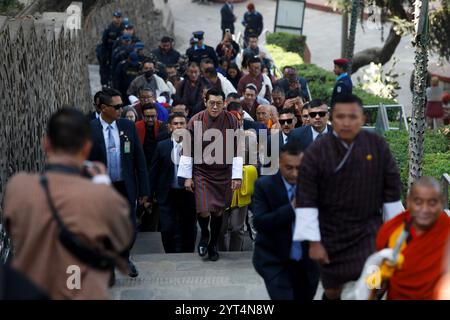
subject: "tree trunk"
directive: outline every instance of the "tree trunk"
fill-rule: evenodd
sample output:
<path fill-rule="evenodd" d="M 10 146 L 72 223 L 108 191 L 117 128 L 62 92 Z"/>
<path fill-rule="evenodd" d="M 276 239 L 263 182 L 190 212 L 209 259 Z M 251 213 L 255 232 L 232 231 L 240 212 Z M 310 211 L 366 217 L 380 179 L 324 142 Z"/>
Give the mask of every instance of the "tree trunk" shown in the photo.
<path fill-rule="evenodd" d="M 341 41 L 341 57 L 346 57 L 347 53 L 348 36 L 349 24 L 348 13 L 347 9 L 344 9 L 342 15 L 342 22 Z"/>
<path fill-rule="evenodd" d="M 392 26 L 388 37 L 383 47 L 379 47 L 369 48 L 359 52 L 354 55 L 352 65 L 352 73 L 354 73 L 360 68 L 373 62 L 378 64 L 379 62 L 383 65 L 389 61 L 393 55 L 401 39 L 401 36 L 396 34 Z"/>
<path fill-rule="evenodd" d="M 414 81 L 412 119 L 410 130 L 409 143 L 409 152 L 410 158 L 409 165 L 408 188 L 415 181 L 422 176 L 423 147 L 425 126 L 425 100 L 426 84 L 428 57 L 427 46 L 428 42 L 427 27 L 428 20 L 427 16 L 428 0 L 415 0 L 415 24 L 417 32 L 415 43 Z M 422 24 L 426 27 L 421 28 Z"/>
<path fill-rule="evenodd" d="M 360 3 L 361 0 L 353 0 L 352 3 L 352 9 L 351 14 L 350 27 L 348 39 L 348 43 L 346 52 L 346 56 L 349 61 L 349 72 L 352 73 L 352 63 L 354 51 L 356 33 L 357 23 L 359 13 Z"/>

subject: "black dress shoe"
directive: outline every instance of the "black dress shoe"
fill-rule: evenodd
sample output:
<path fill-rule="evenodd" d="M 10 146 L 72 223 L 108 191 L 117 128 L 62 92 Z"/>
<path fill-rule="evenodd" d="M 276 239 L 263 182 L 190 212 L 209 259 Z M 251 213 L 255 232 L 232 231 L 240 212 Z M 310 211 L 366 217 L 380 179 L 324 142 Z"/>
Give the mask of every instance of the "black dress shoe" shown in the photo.
<path fill-rule="evenodd" d="M 207 241 L 201 240 L 200 241 L 198 245 L 198 252 L 201 257 L 204 257 L 208 252 Z"/>
<path fill-rule="evenodd" d="M 130 270 L 128 274 L 130 278 L 131 277 L 134 278 L 138 276 L 139 275 L 138 271 L 136 267 L 131 260 L 128 261 L 129 269 Z"/>
<path fill-rule="evenodd" d="M 210 246 L 212 247 L 208 247 L 208 254 L 209 260 L 213 261 L 217 261 L 219 258 L 219 254 L 216 246 Z"/>

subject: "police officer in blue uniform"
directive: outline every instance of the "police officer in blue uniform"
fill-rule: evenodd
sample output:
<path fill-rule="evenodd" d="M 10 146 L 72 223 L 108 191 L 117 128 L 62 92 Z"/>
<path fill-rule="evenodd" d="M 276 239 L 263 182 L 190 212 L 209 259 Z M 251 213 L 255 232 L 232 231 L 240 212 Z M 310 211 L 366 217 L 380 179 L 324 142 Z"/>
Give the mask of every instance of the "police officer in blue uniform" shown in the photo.
<path fill-rule="evenodd" d="M 248 45 L 249 36 L 253 35 L 259 37 L 263 30 L 263 16 L 255 9 L 255 5 L 252 3 L 247 4 L 247 10 L 243 17 L 242 24 L 245 28 L 244 33 L 244 41 L 245 49 Z"/>
<path fill-rule="evenodd" d="M 128 103 L 127 89 L 131 83 L 139 74 L 140 64 L 138 56 L 136 52 L 131 52 L 126 60 L 121 61 L 118 65 L 115 71 L 114 76 L 114 88 L 120 91 L 122 95 L 122 100 L 124 103 Z"/>
<path fill-rule="evenodd" d="M 122 14 L 119 10 L 113 13 L 113 20 L 111 24 L 104 31 L 102 37 L 102 43 L 97 48 L 97 58 L 99 58 L 100 70 L 101 82 L 102 86 L 111 86 L 112 74 L 111 61 L 114 41 L 122 34 L 124 28 L 124 24 L 122 22 Z"/>
<path fill-rule="evenodd" d="M 117 48 L 113 50 L 111 61 L 111 67 L 113 71 L 116 70 L 118 64 L 122 61 L 126 59 L 127 59 L 128 55 L 134 50 L 134 46 L 132 43 L 132 39 L 131 35 L 127 34 L 123 34 L 121 37 L 121 44 Z"/>
<path fill-rule="evenodd" d="M 214 62 L 214 65 L 217 69 L 218 65 L 218 58 L 214 48 L 211 47 L 204 44 L 204 31 L 197 31 L 193 33 L 194 41 L 194 45 L 186 51 L 186 55 L 188 56 L 189 62 L 197 62 L 199 65 L 202 59 L 209 58 Z"/>
<path fill-rule="evenodd" d="M 348 73 L 348 66 L 349 60 L 344 58 L 334 59 L 334 72 L 337 76 L 336 83 L 334 87 L 330 103 L 330 106 L 333 107 L 337 96 L 340 95 L 348 95 L 352 94 L 352 87 L 353 87 L 350 75 Z"/>
<path fill-rule="evenodd" d="M 129 34 L 131 37 L 131 43 L 134 44 L 135 44 L 142 41 L 135 35 L 135 30 L 134 26 L 130 23 L 129 22 L 126 24 L 124 24 L 124 30 L 123 30 L 121 35 Z M 121 36 L 119 36 L 113 44 L 113 53 L 115 49 L 121 45 Z"/>

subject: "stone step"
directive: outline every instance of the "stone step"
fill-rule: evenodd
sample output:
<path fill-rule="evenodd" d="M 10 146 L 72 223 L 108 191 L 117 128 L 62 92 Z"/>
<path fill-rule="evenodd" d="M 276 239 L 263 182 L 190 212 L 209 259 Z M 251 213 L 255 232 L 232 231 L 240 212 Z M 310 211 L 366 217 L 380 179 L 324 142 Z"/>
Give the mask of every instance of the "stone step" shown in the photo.
<path fill-rule="evenodd" d="M 255 271 L 251 261 L 252 252 L 221 252 L 219 261 L 213 262 L 205 258 L 201 258 L 195 253 L 165 254 L 139 254 L 132 257 L 140 273 L 138 277 L 133 279 L 120 274 L 116 274 L 116 284 L 111 290 L 112 298 L 118 300 L 231 300 L 250 300 L 254 299 L 263 300 L 269 299 L 263 280 Z"/>
<path fill-rule="evenodd" d="M 160 232 L 139 232 L 135 243 L 132 250 L 132 255 L 150 254 L 157 253 L 164 253 L 164 249 L 162 243 L 161 236 Z M 250 238 L 247 231 L 245 233 L 243 251 L 253 251 L 253 242 Z M 197 245 L 200 239 L 200 230 L 198 230 L 197 235 Z"/>

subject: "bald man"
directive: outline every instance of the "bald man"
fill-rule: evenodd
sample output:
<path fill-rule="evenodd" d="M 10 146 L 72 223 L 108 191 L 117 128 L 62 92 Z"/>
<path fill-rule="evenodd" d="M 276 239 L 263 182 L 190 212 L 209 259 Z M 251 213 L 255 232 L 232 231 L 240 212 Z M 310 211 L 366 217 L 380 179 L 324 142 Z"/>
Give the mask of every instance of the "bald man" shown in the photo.
<path fill-rule="evenodd" d="M 444 261 L 450 230 L 450 219 L 444 211 L 444 198 L 438 181 L 430 177 L 422 177 L 412 185 L 407 200 L 407 210 L 386 223 L 380 228 L 376 242 L 378 252 L 368 258 L 362 275 L 357 284 L 357 291 L 364 292 L 366 276 L 370 273 L 369 268 L 386 262 L 391 262 L 395 265 L 393 275 L 388 279 L 382 279 L 381 288 L 371 292 L 374 298 L 380 298 L 387 289 L 387 300 L 428 300 L 436 298 L 437 285 L 445 273 Z M 395 247 L 401 248 L 399 254 L 395 257 Z M 358 297 L 364 299 L 364 295 Z"/>

